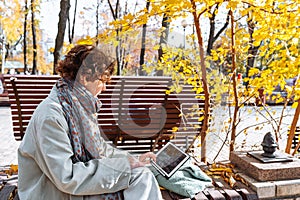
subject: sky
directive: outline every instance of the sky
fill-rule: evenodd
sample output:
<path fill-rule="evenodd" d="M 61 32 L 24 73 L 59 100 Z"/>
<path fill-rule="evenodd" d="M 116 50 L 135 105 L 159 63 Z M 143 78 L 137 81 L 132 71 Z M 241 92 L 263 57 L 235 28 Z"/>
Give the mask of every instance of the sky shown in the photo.
<path fill-rule="evenodd" d="M 75 32 L 79 35 L 92 35 L 96 34 L 95 25 L 96 19 L 95 15 L 96 9 L 96 0 L 92 0 L 88 1 L 84 0 L 77 0 L 77 15 L 76 19 Z M 57 27 L 59 18 L 60 4 L 60 0 L 46 0 L 41 3 L 41 24 L 40 22 L 41 29 L 45 30 L 46 34 L 51 38 L 55 38 L 57 33 Z M 70 17 L 73 21 L 74 9 L 74 0 L 71 0 Z M 135 2 L 135 0 L 127 0 L 127 2 Z M 79 14 L 82 12 L 84 14 Z M 100 18 L 101 21 L 101 15 Z"/>
<path fill-rule="evenodd" d="M 54 42 L 56 37 L 59 17 L 60 5 L 60 0 L 44 0 L 41 4 L 41 17 L 40 26 L 43 32 L 44 36 L 44 40 L 46 40 L 50 46 L 54 46 Z M 75 33 L 80 36 L 87 35 L 95 35 L 96 31 L 93 23 L 96 21 L 95 16 L 95 1 L 78 0 L 77 11 L 77 16 L 75 28 Z M 183 19 L 176 19 L 173 23 L 173 33 L 170 33 L 169 42 L 170 43 L 176 46 L 183 46 L 184 40 L 184 30 L 181 24 Z M 186 19 L 188 25 L 185 30 L 186 35 L 194 33 L 192 26 L 193 22 L 192 15 Z M 207 38 L 207 33 L 209 28 L 208 21 L 202 21 L 202 29 L 205 41 Z M 74 0 L 71 0 L 70 16 L 73 16 L 74 5 Z M 224 22 L 226 15 L 220 15 L 216 22 L 220 21 Z M 80 16 L 80 12 L 84 12 L 84 19 Z M 135 2 L 135 0 L 128 0 L 128 2 Z M 88 8 L 90 9 L 83 9 Z"/>
<path fill-rule="evenodd" d="M 40 26 L 46 36 L 51 39 L 55 39 L 55 38 L 57 34 L 57 29 L 59 17 L 60 5 L 60 1 L 58 0 L 48 0 L 50 1 L 45 1 L 41 3 L 41 17 Z M 78 0 L 78 7 L 83 7 L 82 3 L 82 0 Z M 71 10 L 73 7 L 73 5 L 71 5 Z"/>

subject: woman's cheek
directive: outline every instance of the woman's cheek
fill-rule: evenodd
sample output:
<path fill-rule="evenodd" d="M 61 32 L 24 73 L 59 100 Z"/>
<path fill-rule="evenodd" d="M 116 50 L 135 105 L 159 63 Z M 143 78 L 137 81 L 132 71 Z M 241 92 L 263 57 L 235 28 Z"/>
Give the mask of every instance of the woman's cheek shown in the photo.
<path fill-rule="evenodd" d="M 101 84 L 96 87 L 96 91 L 95 92 L 96 96 L 100 94 L 101 93 L 103 89 L 101 88 L 103 88 Z"/>

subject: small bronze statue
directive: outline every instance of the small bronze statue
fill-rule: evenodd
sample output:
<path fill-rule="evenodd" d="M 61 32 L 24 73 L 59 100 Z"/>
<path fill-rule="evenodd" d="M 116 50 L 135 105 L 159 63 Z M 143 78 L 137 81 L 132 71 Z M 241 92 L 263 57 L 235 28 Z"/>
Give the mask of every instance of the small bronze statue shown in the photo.
<path fill-rule="evenodd" d="M 249 152 L 247 153 L 260 161 L 264 163 L 283 162 L 289 162 L 294 160 L 292 156 L 286 154 L 279 151 L 276 152 L 276 147 L 277 149 L 278 145 L 273 136 L 270 132 L 266 133 L 261 144 L 263 148 L 263 154 L 262 151 L 255 151 Z"/>
<path fill-rule="evenodd" d="M 262 156 L 270 158 L 274 158 L 276 157 L 274 153 L 275 153 L 276 149 L 278 146 L 277 141 L 276 143 L 274 136 L 270 133 L 272 132 L 269 132 L 264 136 L 262 144 L 264 153 L 262 153 Z"/>

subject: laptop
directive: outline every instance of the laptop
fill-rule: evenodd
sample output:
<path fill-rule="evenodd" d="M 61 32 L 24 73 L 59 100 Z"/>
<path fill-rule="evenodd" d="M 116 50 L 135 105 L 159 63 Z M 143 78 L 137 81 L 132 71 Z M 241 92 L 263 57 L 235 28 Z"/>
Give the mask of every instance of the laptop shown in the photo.
<path fill-rule="evenodd" d="M 152 161 L 153 160 L 150 161 L 153 167 L 162 175 L 166 178 L 168 179 L 188 160 L 190 156 L 175 145 L 173 143 L 169 142 L 167 144 L 156 153 L 156 162 Z"/>

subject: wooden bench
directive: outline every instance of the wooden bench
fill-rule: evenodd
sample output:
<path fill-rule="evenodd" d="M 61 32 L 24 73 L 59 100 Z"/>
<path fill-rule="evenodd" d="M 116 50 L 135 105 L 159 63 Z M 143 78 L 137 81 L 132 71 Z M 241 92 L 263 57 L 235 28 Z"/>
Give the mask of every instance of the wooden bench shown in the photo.
<path fill-rule="evenodd" d="M 233 189 L 231 188 L 225 183 L 220 179 L 216 179 L 217 183 L 217 188 L 210 188 L 206 189 L 202 192 L 198 193 L 193 200 L 258 200 L 256 193 L 252 190 L 244 187 L 244 185 L 240 184 Z M 17 193 L 17 176 L 15 175 L 8 178 L 6 174 L 0 174 L 0 200 L 19 200 Z M 166 190 L 162 190 L 162 193 L 164 200 L 172 200 L 176 199 L 181 200 L 189 200 L 190 198 L 183 197 L 172 192 Z"/>
<path fill-rule="evenodd" d="M 99 127 L 106 138 L 119 148 L 123 149 L 136 153 L 141 153 L 157 149 L 170 140 L 184 148 L 191 142 L 193 138 L 200 130 L 202 122 L 198 120 L 201 114 L 201 110 L 204 106 L 204 101 L 196 96 L 191 90 L 191 87 L 185 86 L 182 93 L 178 94 L 167 94 L 166 91 L 172 84 L 171 78 L 167 77 L 122 77 L 112 77 L 111 85 L 107 85 L 107 90 L 98 96 L 103 104 L 101 110 L 98 114 L 98 121 Z M 22 140 L 31 117 L 35 109 L 40 102 L 47 97 L 49 93 L 59 76 L 32 76 L 20 75 L 14 76 L 4 75 L 5 84 L 8 91 L 11 108 L 14 136 L 16 140 Z M 198 113 L 191 116 L 188 115 L 192 108 L 197 109 Z M 174 127 L 178 128 L 175 135 Z"/>
<path fill-rule="evenodd" d="M 300 139 L 299 134 L 300 136 L 300 126 L 297 126 L 295 130 L 295 134 L 292 141 L 292 149 L 295 149 L 296 148 L 298 144 Z M 300 148 L 296 151 L 300 152 Z"/>
<path fill-rule="evenodd" d="M 113 144 L 117 147 L 135 153 L 142 153 L 148 151 L 153 151 L 162 147 L 166 142 L 171 141 L 177 145 L 185 149 L 201 129 L 202 122 L 198 120 L 202 113 L 204 106 L 204 101 L 200 98 L 201 94 L 197 97 L 191 90 L 191 86 L 184 86 L 182 92 L 178 94 L 173 93 L 169 94 L 165 92 L 172 84 L 171 78 L 167 77 L 131 77 L 119 76 L 117 77 L 112 77 L 111 85 L 108 85 L 106 91 L 99 95 L 103 105 L 98 115 L 98 121 L 99 127 L 105 137 Z M 14 136 L 16 140 L 22 140 L 31 117 L 35 109 L 40 102 L 47 97 L 51 89 L 59 77 L 57 76 L 30 76 L 20 75 L 14 76 L 4 75 L 5 84 L 8 91 L 11 107 Z M 221 189 L 211 189 L 198 194 L 196 199 L 252 199 L 253 191 L 242 188 L 238 190 L 219 188 Z M 162 189 L 164 199 L 188 199 Z M 241 198 L 235 198 L 238 192 Z M 195 110 L 193 115 L 188 114 Z M 179 130 L 174 132 L 174 127 Z M 12 195 L 17 192 L 11 191 Z"/>
<path fill-rule="evenodd" d="M 234 188 L 230 188 L 228 184 L 223 181 L 222 179 L 214 179 L 215 183 L 216 183 L 214 188 L 208 188 L 204 189 L 204 191 L 198 193 L 192 200 L 257 200 L 259 199 L 256 193 L 256 192 L 249 188 L 245 187 L 242 183 L 238 183 Z M 164 200 L 190 200 L 190 198 L 183 197 L 172 192 L 166 190 L 162 190 L 162 193 Z"/>

